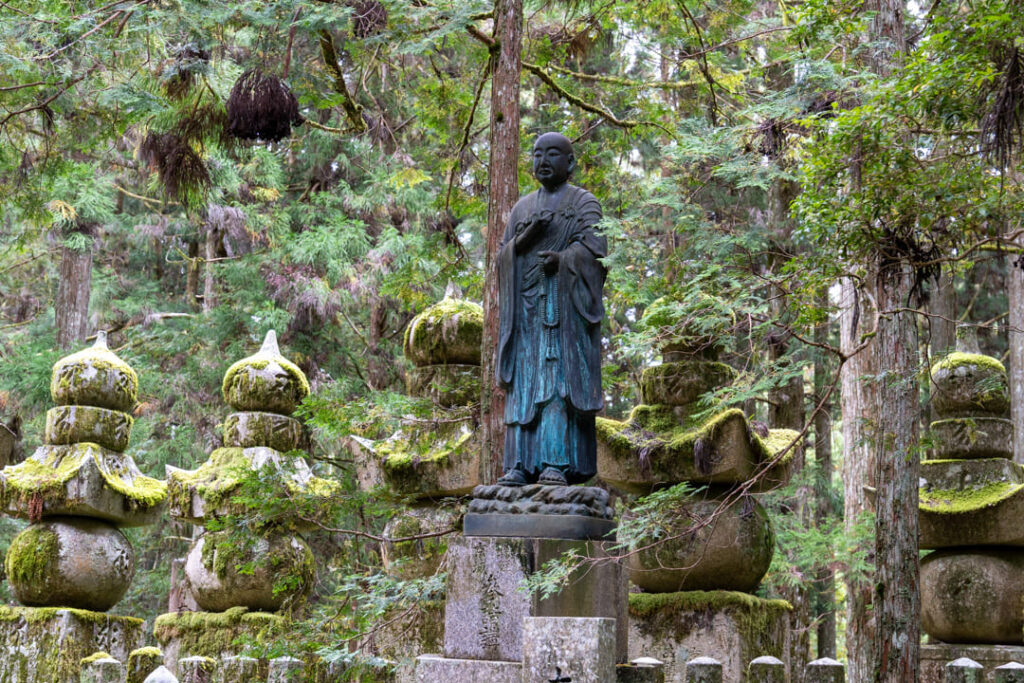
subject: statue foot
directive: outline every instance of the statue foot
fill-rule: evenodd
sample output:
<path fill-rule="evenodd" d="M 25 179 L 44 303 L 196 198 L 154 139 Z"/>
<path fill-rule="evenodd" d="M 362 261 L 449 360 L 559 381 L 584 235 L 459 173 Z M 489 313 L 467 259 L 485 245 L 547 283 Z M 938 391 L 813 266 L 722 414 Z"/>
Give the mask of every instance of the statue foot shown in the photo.
<path fill-rule="evenodd" d="M 548 485 L 567 486 L 567 481 L 565 475 L 559 469 L 548 467 L 543 470 L 538 479 L 538 483 L 544 485 Z"/>
<path fill-rule="evenodd" d="M 497 480 L 497 485 L 504 486 L 524 486 L 529 483 L 523 471 L 516 468 L 514 468 L 509 470 Z"/>

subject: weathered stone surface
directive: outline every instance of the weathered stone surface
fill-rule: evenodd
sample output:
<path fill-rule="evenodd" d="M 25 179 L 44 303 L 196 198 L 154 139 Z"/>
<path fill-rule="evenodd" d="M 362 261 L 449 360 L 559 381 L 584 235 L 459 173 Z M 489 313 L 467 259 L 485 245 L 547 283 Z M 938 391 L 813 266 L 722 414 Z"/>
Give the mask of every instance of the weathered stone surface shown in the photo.
<path fill-rule="evenodd" d="M 638 658 L 627 664 L 620 664 L 616 666 L 616 683 L 665 683 L 665 672 L 663 663 L 652 658 Z"/>
<path fill-rule="evenodd" d="M 433 575 L 437 570 L 448 547 L 448 535 L 397 543 L 387 542 L 381 544 L 383 565 L 388 574 L 404 580 L 422 578 Z M 401 511 L 387 523 L 383 532 L 384 538 L 393 539 L 440 532 L 451 529 L 458 529 L 464 512 L 461 506 L 447 507 L 420 506 Z"/>
<path fill-rule="evenodd" d="M 523 652 L 522 625 L 524 618 L 533 616 L 604 617 L 617 619 L 616 661 L 626 662 L 626 649 L 625 578 L 620 564 L 608 561 L 587 564 L 571 576 L 560 593 L 545 599 L 530 595 L 518 589 L 524 579 L 543 564 L 573 549 L 583 557 L 596 558 L 607 557 L 603 544 L 597 542 L 518 538 L 464 537 L 453 539 L 449 545 L 449 566 L 445 615 L 444 644 L 446 657 L 456 658 L 511 661 L 521 661 Z"/>
<path fill-rule="evenodd" d="M 1009 391 L 1005 367 L 997 359 L 979 354 L 957 352 L 948 355 L 931 367 L 931 376 L 933 384 L 932 401 L 937 414 L 943 417 L 983 416 L 1006 417 L 1009 410 Z"/>
<path fill-rule="evenodd" d="M 166 666 L 176 671 L 179 658 L 191 656 L 201 656 L 215 658 L 244 654 L 242 646 L 234 644 L 243 635 L 259 643 L 265 642 L 277 636 L 287 628 L 287 622 L 282 616 L 261 612 L 249 612 L 243 607 L 236 607 L 223 612 L 192 612 L 170 613 L 158 616 L 154 625 L 154 636 L 164 653 Z"/>
<path fill-rule="evenodd" d="M 993 672 L 994 683 L 1024 683 L 1024 664 L 1017 662 L 1009 662 L 996 668 Z"/>
<path fill-rule="evenodd" d="M 723 683 L 723 666 L 719 661 L 711 657 L 701 656 L 686 662 L 685 667 L 685 681 L 688 683 Z"/>
<path fill-rule="evenodd" d="M 945 668 L 945 679 L 946 683 L 982 683 L 984 679 L 983 666 L 967 657 L 962 657 L 947 664 Z"/>
<path fill-rule="evenodd" d="M 675 524 L 668 529 L 666 540 L 631 554 L 629 559 L 630 581 L 648 592 L 667 593 L 683 590 L 729 590 L 752 592 L 758 585 L 770 566 L 775 544 L 771 522 L 763 507 L 753 496 L 745 496 L 723 508 L 725 497 L 717 496 L 711 498 L 694 499 L 677 518 Z M 657 539 L 641 540 L 640 547 L 653 543 Z"/>
<path fill-rule="evenodd" d="M 473 498 L 470 503 L 468 512 L 474 513 L 576 515 L 610 519 L 614 518 L 614 510 L 609 506 L 609 492 L 596 487 L 531 484 L 524 486 L 485 485 L 475 487 L 472 492 Z"/>
<path fill-rule="evenodd" d="M 286 604 L 293 605 L 302 600 L 312 587 L 315 571 L 313 555 L 308 546 L 301 538 L 287 534 L 273 534 L 265 537 L 242 534 L 232 530 L 205 533 L 193 546 L 186 559 L 185 572 L 198 605 L 203 610 L 218 612 L 239 606 L 258 611 L 275 612 Z"/>
<path fill-rule="evenodd" d="M 663 363 L 659 365 L 645 368 L 642 374 L 641 385 L 642 398 L 645 404 L 661 404 L 675 406 L 686 406 L 694 403 L 704 394 L 714 389 L 729 385 L 735 380 L 737 373 L 729 366 L 723 363 L 694 358 L 690 360 Z"/>
<path fill-rule="evenodd" d="M 444 365 L 428 365 L 412 368 L 406 371 L 406 387 L 410 395 L 429 399 L 441 407 L 447 407 L 467 405 L 479 401 L 481 388 L 480 379 L 480 365 L 446 364 Z"/>
<path fill-rule="evenodd" d="M 1024 488 L 1020 466 L 1001 458 L 994 459 L 947 461 L 926 461 L 921 464 L 921 475 L 925 485 L 920 491 L 919 508 L 920 548 L 931 549 L 959 546 L 999 545 L 1024 545 L 1024 527 L 1019 523 L 1024 516 Z"/>
<path fill-rule="evenodd" d="M 938 551 L 927 556 L 921 562 L 921 584 L 922 626 L 927 634 L 942 641 L 956 643 L 1024 644 L 1024 611 L 1020 608 L 1024 601 L 1024 549 L 958 548 Z"/>
<path fill-rule="evenodd" d="M 522 683 L 522 666 L 520 662 L 459 659 L 443 658 L 436 655 L 422 655 L 416 659 L 416 683 L 454 683 L 464 681 L 478 683 Z"/>
<path fill-rule="evenodd" d="M 94 346 L 61 359 L 53 367 L 50 386 L 51 396 L 57 405 L 70 405 L 93 406 L 126 412 L 132 410 L 136 402 L 138 382 L 137 375 L 131 367 L 107 348 L 105 333 L 100 333 Z"/>
<path fill-rule="evenodd" d="M 843 664 L 832 658 L 825 657 L 809 662 L 806 667 L 804 679 L 806 683 L 845 683 L 845 668 Z"/>
<path fill-rule="evenodd" d="M 146 679 L 150 674 L 161 666 L 163 662 L 163 653 L 159 648 L 153 647 L 146 647 L 134 650 L 129 654 L 126 667 L 127 683 L 144 683 Z"/>
<path fill-rule="evenodd" d="M 134 575 L 134 550 L 122 533 L 108 523 L 93 519 L 73 517 L 54 517 L 30 526 L 13 539 L 5 559 L 6 573 L 16 598 L 24 605 L 38 607 L 65 607 L 106 612 L 122 598 Z"/>
<path fill-rule="evenodd" d="M 160 666 L 145 679 L 144 683 L 180 683 L 173 673 L 164 666 Z"/>
<path fill-rule="evenodd" d="M 742 681 L 748 663 L 755 657 L 767 654 L 781 658 L 785 653 L 789 614 L 793 609 L 786 601 L 766 600 L 744 593 L 725 591 L 693 591 L 665 594 L 629 594 L 629 653 L 631 657 L 643 655 L 654 657 L 664 662 L 667 681 L 675 683 L 685 681 L 685 662 L 699 656 L 713 657 L 723 664 L 723 681 Z"/>
<path fill-rule="evenodd" d="M 275 332 L 271 329 L 258 353 L 241 360 L 229 367 L 224 377 L 222 390 L 225 401 L 237 411 L 263 411 L 289 415 L 310 392 L 309 384 L 303 372 L 293 363 L 282 356 L 279 350 Z"/>
<path fill-rule="evenodd" d="M 363 652 L 367 654 L 373 654 L 395 663 L 395 677 L 398 683 L 405 683 L 416 680 L 415 660 L 421 653 L 442 652 L 444 639 L 444 601 L 418 603 L 413 609 L 402 607 L 389 614 L 383 615 L 380 621 L 387 624 L 374 634 L 373 640 Z"/>
<path fill-rule="evenodd" d="M 483 323 L 482 307 L 473 302 L 448 297 L 431 306 L 418 315 L 409 323 L 404 336 L 404 352 L 407 359 L 419 366 L 437 364 L 458 364 L 479 365 Z"/>
<path fill-rule="evenodd" d="M 615 537 L 616 523 L 611 520 L 588 516 L 560 514 L 517 514 L 467 513 L 464 520 L 463 532 L 465 536 L 508 537 L 541 538 L 548 539 L 614 541 Z"/>
<path fill-rule="evenodd" d="M 213 683 L 213 679 L 217 664 L 215 659 L 209 657 L 195 656 L 179 659 L 177 663 L 178 669 L 178 676 L 180 683 Z"/>
<path fill-rule="evenodd" d="M 97 652 L 103 652 L 120 661 L 127 659 L 129 652 L 142 644 L 144 620 L 73 609 L 35 608 L 0 606 L 0 680 L 21 683 L 80 683 L 81 660 Z"/>
<path fill-rule="evenodd" d="M 542 681 L 563 680 L 575 683 L 605 683 L 615 680 L 615 647 L 616 629 L 614 620 L 605 618 L 528 617 L 524 620 L 523 635 L 523 681 Z"/>
<path fill-rule="evenodd" d="M 954 644 L 936 643 L 932 642 L 921 645 L 920 668 L 920 683 L 945 683 L 946 664 L 962 657 L 967 657 L 983 665 L 986 683 L 994 683 L 996 667 L 1012 661 L 1024 661 L 1024 646 Z"/>
<path fill-rule="evenodd" d="M 1006 418 L 986 417 L 958 417 L 932 422 L 930 427 L 934 444 L 934 459 L 1013 458 L 1013 431 L 1012 422 Z"/>
<path fill-rule="evenodd" d="M 78 443 L 94 443 L 104 448 L 122 453 L 128 446 L 133 419 L 129 413 L 90 406 L 70 405 L 54 407 L 47 412 L 44 440 L 48 445 L 66 445 Z"/>
<path fill-rule="evenodd" d="M 0 494 L 5 512 L 11 516 L 29 518 L 29 504 L 34 499 L 42 499 L 42 516 L 67 515 L 98 518 L 122 526 L 140 526 L 154 523 L 163 511 L 167 498 L 167 485 L 163 482 L 143 475 L 129 455 L 115 452 L 90 443 L 57 446 L 49 445 L 38 448 L 32 456 L 20 464 L 5 468 L 0 474 Z"/>
<path fill-rule="evenodd" d="M 216 679 L 221 683 L 229 683 L 235 681 L 260 681 L 260 661 L 254 657 L 236 656 L 229 656 L 221 659 Z"/>
<path fill-rule="evenodd" d="M 269 664 L 267 683 L 289 683 L 301 681 L 304 667 L 303 661 L 293 657 L 283 656 L 271 660 Z"/>
<path fill-rule="evenodd" d="M 598 453 L 598 475 L 601 480 L 619 489 L 635 493 L 648 493 L 657 486 L 687 481 L 702 484 L 733 484 L 745 482 L 764 469 L 753 492 L 773 489 L 788 482 L 794 449 L 783 452 L 799 435 L 791 430 L 771 430 L 766 438 L 753 432 L 744 413 L 736 409 L 724 411 L 693 428 L 681 426 L 671 406 L 643 405 L 636 407 L 625 423 L 597 417 Z"/>
<path fill-rule="evenodd" d="M 80 675 L 80 683 L 124 683 L 125 679 L 124 664 L 104 653 L 99 653 L 103 657 L 95 659 L 91 657 L 83 660 Z"/>
<path fill-rule="evenodd" d="M 752 660 L 749 664 L 747 670 L 747 680 L 751 683 L 786 683 L 787 677 L 785 664 L 779 659 L 773 656 L 761 656 Z"/>
<path fill-rule="evenodd" d="M 305 439 L 302 425 L 298 420 L 274 413 L 250 411 L 231 413 L 224 419 L 224 446 L 245 448 L 262 446 L 283 452 L 303 448 Z"/>
<path fill-rule="evenodd" d="M 387 440 L 373 443 L 369 448 L 372 454 L 379 458 L 382 480 L 389 490 L 398 495 L 414 497 L 421 500 L 468 495 L 480 482 L 480 447 L 478 434 L 472 430 L 469 423 L 462 423 L 454 429 L 426 429 L 422 426 L 412 430 L 407 434 L 400 433 Z"/>

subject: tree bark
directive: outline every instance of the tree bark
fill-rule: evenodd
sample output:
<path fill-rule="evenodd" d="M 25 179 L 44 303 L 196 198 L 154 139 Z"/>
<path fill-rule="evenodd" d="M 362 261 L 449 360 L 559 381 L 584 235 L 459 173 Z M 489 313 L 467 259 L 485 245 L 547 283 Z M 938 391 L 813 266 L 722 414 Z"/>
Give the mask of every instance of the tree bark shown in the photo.
<path fill-rule="evenodd" d="M 55 309 L 55 319 L 57 331 L 57 344 L 59 348 L 66 349 L 84 341 L 88 333 L 88 315 L 91 290 L 92 248 L 80 251 L 63 247 Z"/>
<path fill-rule="evenodd" d="M 215 281 L 213 270 L 213 265 L 217 250 L 216 249 L 217 239 L 215 230 L 208 227 L 205 238 L 204 261 L 204 284 L 202 308 L 203 312 L 208 312 L 216 306 Z"/>
<path fill-rule="evenodd" d="M 815 512 L 817 526 L 822 527 L 835 513 L 832 507 L 831 482 L 833 469 L 832 454 L 832 436 L 831 401 L 826 401 L 814 416 L 815 490 Z M 817 624 L 817 658 L 836 658 L 836 626 L 834 572 L 829 566 L 823 566 L 817 573 L 815 579 L 817 586 L 814 614 Z M 817 353 L 814 366 L 814 405 L 818 405 L 830 385 L 830 366 L 824 353 Z M 827 345 L 829 335 L 828 322 L 815 329 L 815 342 Z M 821 301 L 822 308 L 827 307 L 827 301 Z"/>
<path fill-rule="evenodd" d="M 930 308 L 933 315 L 929 319 L 930 336 L 929 345 L 929 353 L 933 359 L 953 350 L 955 346 L 956 308 L 955 293 L 952 275 L 944 268 L 930 297 Z"/>
<path fill-rule="evenodd" d="M 1011 412 L 1014 434 L 1014 461 L 1024 465 L 1024 254 L 1014 254 L 1009 256 L 1009 266 L 1007 270 L 1009 318 L 1009 380 L 1011 391 Z M 1017 243 L 1024 247 L 1024 239 L 1020 239 Z"/>
<path fill-rule="evenodd" d="M 192 307 L 196 307 L 197 301 L 199 278 L 199 246 L 198 241 L 192 242 L 188 242 L 188 261 L 186 278 L 185 299 L 186 303 Z"/>
<path fill-rule="evenodd" d="M 521 66 L 521 43 L 523 27 L 523 0 L 494 0 L 494 44 L 491 59 L 492 86 L 491 93 L 489 186 L 484 292 L 484 324 L 482 346 L 482 386 L 481 407 L 482 457 L 481 462 L 483 482 L 493 482 L 501 474 L 504 446 L 504 392 L 498 387 L 495 374 L 499 325 L 497 256 L 501 238 L 512 209 L 518 198 L 518 168 L 520 152 L 519 109 Z"/>

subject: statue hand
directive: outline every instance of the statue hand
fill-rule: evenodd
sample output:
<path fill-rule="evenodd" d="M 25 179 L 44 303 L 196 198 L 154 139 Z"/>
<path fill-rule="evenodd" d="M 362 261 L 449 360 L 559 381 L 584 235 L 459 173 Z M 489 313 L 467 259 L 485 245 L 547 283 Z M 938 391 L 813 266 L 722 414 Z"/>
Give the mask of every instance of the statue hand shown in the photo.
<path fill-rule="evenodd" d="M 516 237 L 516 248 L 517 252 L 521 252 L 527 248 L 541 236 L 550 223 L 553 218 L 553 212 L 545 210 L 537 213 L 533 215 L 523 231 Z"/>
<path fill-rule="evenodd" d="M 538 253 L 538 256 L 542 261 L 545 274 L 551 275 L 557 272 L 560 262 L 560 253 L 556 251 L 542 251 Z"/>

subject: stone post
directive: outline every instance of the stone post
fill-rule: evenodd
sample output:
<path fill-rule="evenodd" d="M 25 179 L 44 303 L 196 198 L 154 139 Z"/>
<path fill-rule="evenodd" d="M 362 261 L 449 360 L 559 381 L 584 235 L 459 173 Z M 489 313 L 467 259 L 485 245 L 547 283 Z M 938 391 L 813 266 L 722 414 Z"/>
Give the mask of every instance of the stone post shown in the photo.
<path fill-rule="evenodd" d="M 127 683 L 144 683 L 149 675 L 157 669 L 163 664 L 163 653 L 159 648 L 153 647 L 146 647 L 134 650 L 129 655 L 127 662 Z"/>
<path fill-rule="evenodd" d="M 179 659 L 178 663 L 178 668 L 180 683 L 213 683 L 213 673 L 216 667 L 216 662 L 213 658 L 205 657 L 196 656 Z"/>
<path fill-rule="evenodd" d="M 748 668 L 748 679 L 749 683 L 787 683 L 785 665 L 782 661 L 775 657 L 771 656 L 761 656 L 751 661 Z"/>
<path fill-rule="evenodd" d="M 966 657 L 963 657 L 948 663 L 945 668 L 945 683 L 984 683 L 984 669 L 978 662 Z"/>
<path fill-rule="evenodd" d="M 722 683 L 723 679 L 723 668 L 720 662 L 710 657 L 698 657 L 687 662 L 686 667 L 686 679 L 687 683 Z"/>
<path fill-rule="evenodd" d="M 164 666 L 162 664 L 145 679 L 144 683 L 179 683 L 178 679 Z"/>
<path fill-rule="evenodd" d="M 123 665 L 118 661 L 111 657 L 108 656 L 90 661 L 83 661 L 79 679 L 81 683 L 124 683 L 125 679 L 125 674 Z"/>
<path fill-rule="evenodd" d="M 650 657 L 641 657 L 632 660 L 629 665 L 618 665 L 616 672 L 616 683 L 665 683 L 665 667 L 661 661 Z"/>
<path fill-rule="evenodd" d="M 1009 662 L 1009 663 L 999 666 L 994 669 L 994 683 L 1024 683 L 1024 664 L 1016 662 Z"/>
<path fill-rule="evenodd" d="M 230 656 L 222 658 L 220 665 L 218 680 L 219 683 L 231 683 L 235 681 L 254 681 L 258 680 L 259 674 L 259 662 L 256 658 L 241 656 Z"/>
<path fill-rule="evenodd" d="M 297 683 L 301 680 L 302 672 L 304 666 L 302 661 L 294 657 L 283 656 L 271 660 L 269 666 L 269 672 L 267 683 Z"/>
<path fill-rule="evenodd" d="M 845 667 L 839 662 L 833 659 L 825 657 L 812 661 L 806 666 L 805 683 L 845 683 Z"/>
<path fill-rule="evenodd" d="M 604 618 L 541 617 L 526 617 L 523 624 L 523 652 L 522 683 L 532 683 L 536 681 L 551 681 L 579 683 L 605 683 L 616 679 L 616 620 Z"/>

